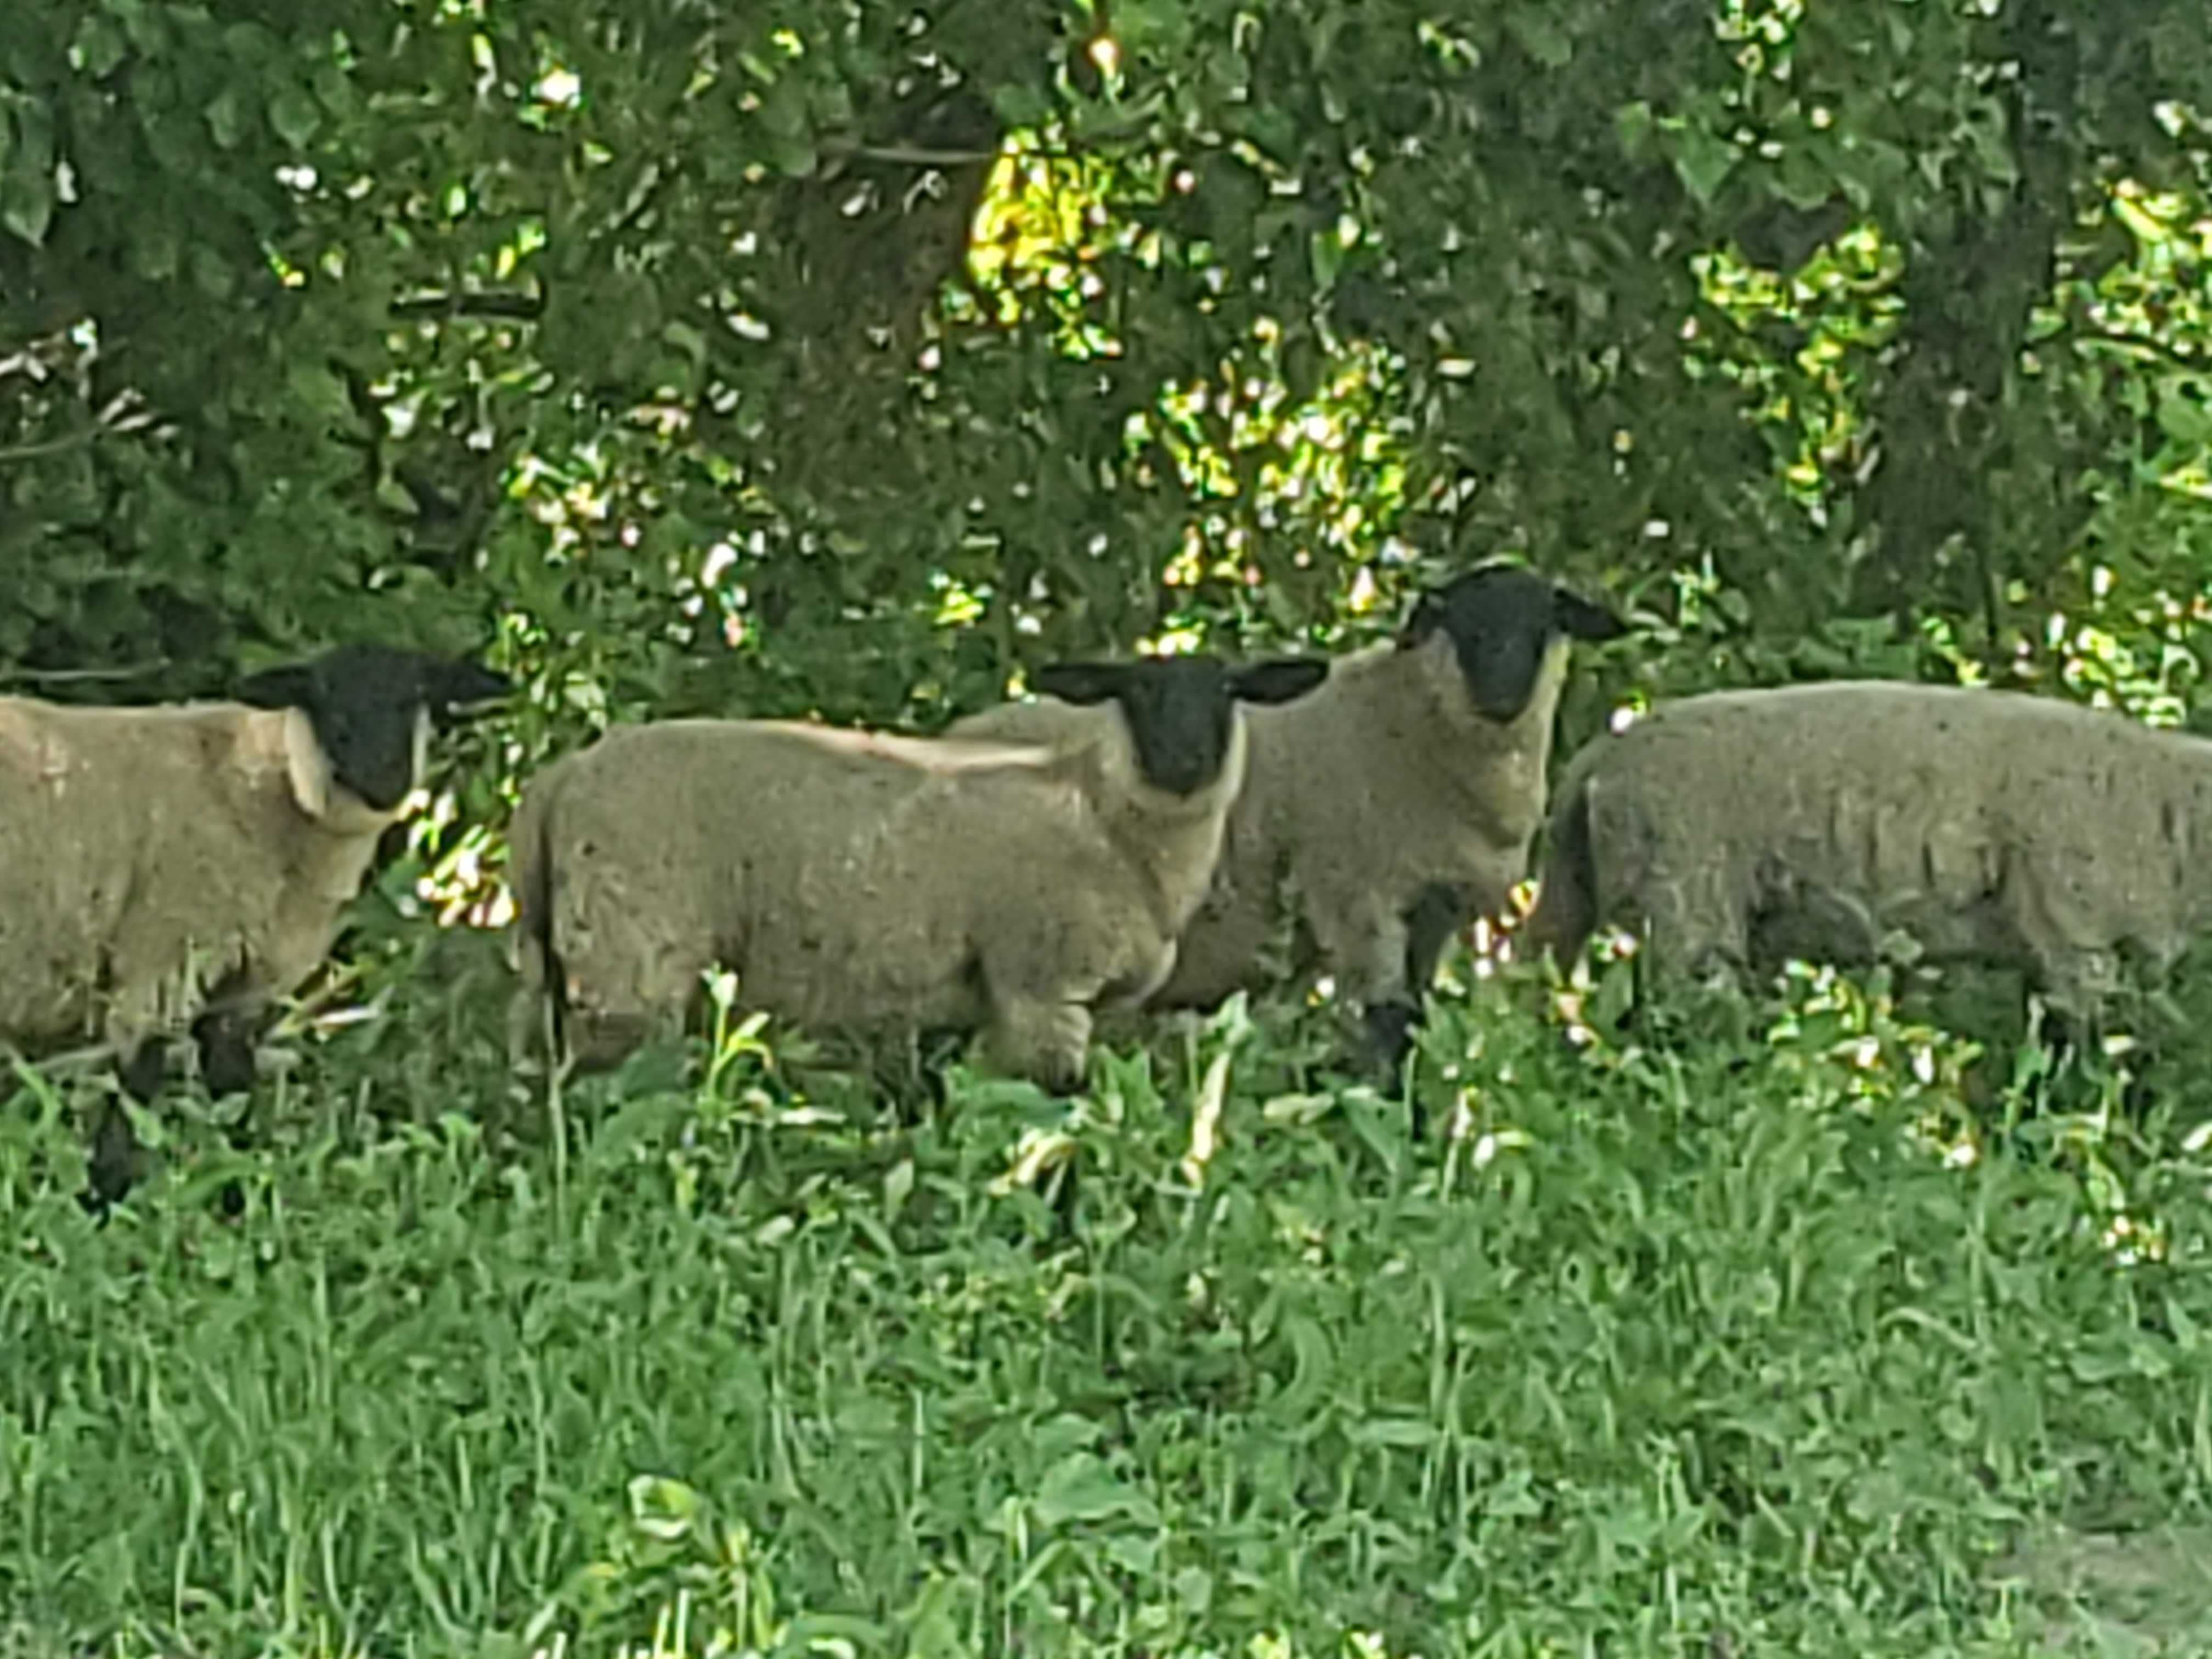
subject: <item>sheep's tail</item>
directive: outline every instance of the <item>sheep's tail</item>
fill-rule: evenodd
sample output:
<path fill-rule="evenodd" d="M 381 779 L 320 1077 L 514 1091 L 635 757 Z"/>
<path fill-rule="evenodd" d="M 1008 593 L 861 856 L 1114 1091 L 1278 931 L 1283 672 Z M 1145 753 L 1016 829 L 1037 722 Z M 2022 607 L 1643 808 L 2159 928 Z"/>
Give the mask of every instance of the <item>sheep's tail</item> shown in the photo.
<path fill-rule="evenodd" d="M 1590 825 L 1589 769 L 1576 769 L 1565 781 L 1547 823 L 1535 904 L 1520 933 L 1520 956 L 1533 962 L 1549 953 L 1565 971 L 1595 928 L 1597 881 Z"/>
<path fill-rule="evenodd" d="M 544 1018 L 550 1012 L 556 1046 L 564 1036 L 566 980 L 554 939 L 553 864 L 550 842 L 552 789 L 526 790 L 510 826 L 509 881 L 516 912 L 509 936 L 509 961 L 521 981 L 509 1010 L 509 1059 L 518 1063 L 532 1050 Z M 546 1056 L 550 1064 L 557 1059 L 557 1054 Z"/>

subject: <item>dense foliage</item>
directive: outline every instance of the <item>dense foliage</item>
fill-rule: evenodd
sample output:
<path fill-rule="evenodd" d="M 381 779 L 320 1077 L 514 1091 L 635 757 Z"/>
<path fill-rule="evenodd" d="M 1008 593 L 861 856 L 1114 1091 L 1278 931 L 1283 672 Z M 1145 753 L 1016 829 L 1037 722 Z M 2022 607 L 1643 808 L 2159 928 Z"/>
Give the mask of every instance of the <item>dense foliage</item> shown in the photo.
<path fill-rule="evenodd" d="M 73 1115 L 97 1084 L 17 1073 L 0 1140 L 0 1652 L 58 1653 L 710 1650 L 1121 1653 L 2026 1653 L 2069 1631 L 2035 1546 L 2086 1530 L 2172 1602 L 2091 1585 L 2097 1616 L 2186 1644 L 2187 1574 L 2212 1479 L 2201 1019 L 2136 1090 L 2094 1054 L 2059 1085 L 2038 1048 L 1983 1056 L 1827 981 L 1660 1042 L 1571 1047 L 1534 986 L 1492 1000 L 1458 958 L 1416 1083 L 1464 1133 L 1425 1144 L 1328 1060 L 1328 1028 L 1285 1008 L 1102 1057 L 1094 1090 L 1066 1109 L 963 1078 L 921 1122 L 882 1128 L 864 1085 L 729 1032 L 703 1083 L 640 1066 L 541 1115 L 496 1040 L 506 985 L 480 922 L 516 778 L 611 717 L 716 710 L 936 726 L 1053 655 L 1195 642 L 1347 644 L 1390 626 L 1411 583 L 1491 552 L 1517 552 L 1635 612 L 1637 635 L 1582 661 L 1560 734 L 1571 748 L 1620 700 L 1842 672 L 2017 681 L 2172 722 L 2190 715 L 2212 608 L 2212 40 L 2201 0 L 1486 0 L 1452 8 L 1385 0 L 920 0 L 909 7 L 706 0 L 39 0 L 0 21 L 0 690 L 123 702 L 216 693 L 270 656 L 351 637 L 490 651 L 527 689 L 505 718 L 452 739 L 449 786 L 376 885 L 318 1006 L 371 1014 L 315 1029 L 251 1154 L 190 1109 L 167 1125 L 172 1173 L 104 1231 L 76 1213 Z M 234 1174 L 251 1189 L 236 1222 L 204 1201 Z M 1211 1164 L 1178 1161 L 1220 1111 Z"/>
<path fill-rule="evenodd" d="M 285 9 L 77 0 L 27 12 L 0 42 L 0 652 L 27 670 L 131 669 L 125 695 L 205 688 L 262 645 L 376 628 L 459 643 L 501 617 L 519 659 L 606 684 L 615 702 L 928 719 L 1000 689 L 1012 659 L 1228 623 L 1274 634 L 1355 628 L 1400 582 L 1393 556 L 1513 549 L 1638 597 L 1692 637 L 1675 675 L 1771 676 L 1787 655 L 1911 667 L 1923 646 L 2000 663 L 2043 644 L 2046 613 L 2104 600 L 2119 635 L 2169 635 L 2154 595 L 2191 601 L 2207 544 L 2207 35 L 2194 4 L 1489 3 L 1454 19 L 1410 6 L 1024 3 L 932 7 L 350 3 Z M 1674 590 L 1705 572 L 1723 596 L 1700 634 Z"/>

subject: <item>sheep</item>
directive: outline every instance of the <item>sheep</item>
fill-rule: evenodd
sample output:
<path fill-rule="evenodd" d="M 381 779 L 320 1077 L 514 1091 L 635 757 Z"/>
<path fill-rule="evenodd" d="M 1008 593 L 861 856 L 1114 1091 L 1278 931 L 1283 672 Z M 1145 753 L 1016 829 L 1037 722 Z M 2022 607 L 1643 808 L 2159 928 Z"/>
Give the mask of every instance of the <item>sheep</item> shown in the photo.
<path fill-rule="evenodd" d="M 1238 701 L 1267 704 L 1303 695 L 1328 672 L 1326 661 L 1283 659 L 1232 668 L 1206 657 L 1133 661 L 1055 664 L 1039 678 L 1073 703 L 1118 705 L 1116 738 L 1075 754 L 767 720 L 676 720 L 617 728 L 539 773 L 526 791 L 510 832 L 514 963 L 521 976 L 509 1031 L 520 1061 L 540 1017 L 550 1012 L 555 1057 L 583 1071 L 610 1066 L 639 1043 L 654 1019 L 684 1013 L 708 967 L 734 969 L 739 1002 L 805 1027 L 862 1032 L 983 1028 L 988 1060 L 1060 1092 L 1080 1084 L 1095 1010 L 1142 998 L 1172 966 L 1176 933 L 1211 875 L 1227 810 L 1243 779 L 1249 741 Z"/>
<path fill-rule="evenodd" d="M 1250 773 L 1231 814 L 1224 848 L 1212 887 L 1184 933 L 1174 971 L 1146 1006 L 1204 1008 L 1265 981 L 1260 960 L 1280 906 L 1291 903 L 1308 936 L 1299 965 L 1323 967 L 1364 1012 L 1373 1056 L 1395 1076 L 1419 1015 L 1419 1000 L 1451 935 L 1477 915 L 1497 913 L 1525 872 L 1528 845 L 1543 817 L 1553 725 L 1572 641 L 1613 639 L 1625 627 L 1612 612 L 1525 568 L 1492 560 L 1424 594 L 1395 640 L 1351 653 L 1310 697 L 1252 713 Z M 953 723 L 955 736 L 1076 744 L 1098 731 L 1090 712 L 1046 701 L 1002 705 Z"/>
<path fill-rule="evenodd" d="M 377 645 L 356 644 L 250 676 L 232 702 L 133 708 L 64 706 L 23 697 L 0 698 L 0 1041 L 40 1057 L 74 1040 L 104 1039 L 126 1091 L 149 1103 L 163 1082 L 167 1037 L 192 1027 L 210 1088 L 221 1094 L 252 1085 L 253 1038 L 267 1008 L 322 960 L 384 831 L 421 775 L 430 714 L 503 694 L 507 680 L 478 665 Z M 125 1117 L 106 1113 L 92 1169 L 95 1208 L 122 1197 L 137 1155 Z"/>
<path fill-rule="evenodd" d="M 2212 880 L 2203 873 L 2212 836 L 2212 744 L 2043 696 L 1981 689 L 1850 680 L 1706 694 L 1674 702 L 1580 750 L 1565 771 L 1548 829 L 1539 895 L 1525 934 L 1533 956 L 1570 959 L 1601 922 L 1620 920 L 1647 927 L 1650 969 L 1710 977 L 1775 969 L 1784 955 L 1864 963 L 1893 929 L 1913 939 L 1929 962 L 1973 960 L 2021 970 L 2063 1018 L 2089 1020 L 2119 980 L 2123 952 L 2133 951 L 2161 972 L 2212 920 Z"/>

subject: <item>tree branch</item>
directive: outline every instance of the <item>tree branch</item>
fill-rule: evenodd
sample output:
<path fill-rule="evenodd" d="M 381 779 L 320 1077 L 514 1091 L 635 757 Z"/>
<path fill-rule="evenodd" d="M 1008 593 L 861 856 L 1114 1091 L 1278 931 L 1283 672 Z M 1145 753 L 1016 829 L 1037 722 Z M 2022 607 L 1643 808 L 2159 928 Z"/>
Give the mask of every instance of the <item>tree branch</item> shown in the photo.
<path fill-rule="evenodd" d="M 387 311 L 395 319 L 417 319 L 426 317 L 492 319 L 533 322 L 542 318 L 546 306 L 544 294 L 505 290 L 470 294 L 434 292 L 392 301 Z"/>
<path fill-rule="evenodd" d="M 95 442 L 106 429 L 94 424 L 46 441 L 0 450 L 0 465 L 42 459 Z"/>
<path fill-rule="evenodd" d="M 130 679 L 151 674 L 174 665 L 173 659 L 165 658 L 136 665 L 118 667 L 57 670 L 45 670 L 13 666 L 0 671 L 0 682 L 52 684 Z"/>

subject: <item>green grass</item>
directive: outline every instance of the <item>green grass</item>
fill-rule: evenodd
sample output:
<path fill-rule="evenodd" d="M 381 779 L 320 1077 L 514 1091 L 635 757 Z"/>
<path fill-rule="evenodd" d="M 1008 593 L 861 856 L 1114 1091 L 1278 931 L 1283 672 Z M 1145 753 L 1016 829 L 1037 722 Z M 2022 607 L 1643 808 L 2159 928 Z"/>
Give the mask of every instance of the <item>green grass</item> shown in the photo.
<path fill-rule="evenodd" d="M 431 995 L 317 1045 L 276 1103 L 262 1151 L 233 1154 L 214 1124 L 176 1117 L 168 1166 L 103 1231 L 78 1213 L 71 1097 L 26 1083 L 0 1125 L 0 1655 L 834 1653 L 932 1656 L 2001 1655 L 2212 1648 L 2185 1572 L 2212 1489 L 2212 1156 L 2186 1123 L 2019 1111 L 2034 1069 L 1972 1128 L 1953 1048 L 1840 984 L 1815 984 L 1784 1010 L 1691 1024 L 1664 1048 L 1570 1048 L 1560 1026 L 1485 993 L 1439 1004 L 1416 1080 L 1448 1141 L 1410 1142 L 1403 1107 L 1328 1074 L 1326 1021 L 1269 1011 L 1103 1058 L 1077 1108 L 956 1072 L 946 1105 L 904 1127 L 847 1121 L 858 1093 L 732 1036 L 710 1085 L 680 1087 L 664 1056 L 564 1095 L 565 1157 L 545 1144 L 541 1107 L 516 1108 L 493 1028 Z M 1070 1149 L 1079 1176 L 1067 1213 L 1009 1170 Z M 1193 1104 L 1221 1108 L 1212 1158 L 1188 1170 Z M 211 1200 L 234 1174 L 250 1201 L 233 1222 Z M 487 1149 L 502 1109 L 523 1142 Z"/>

